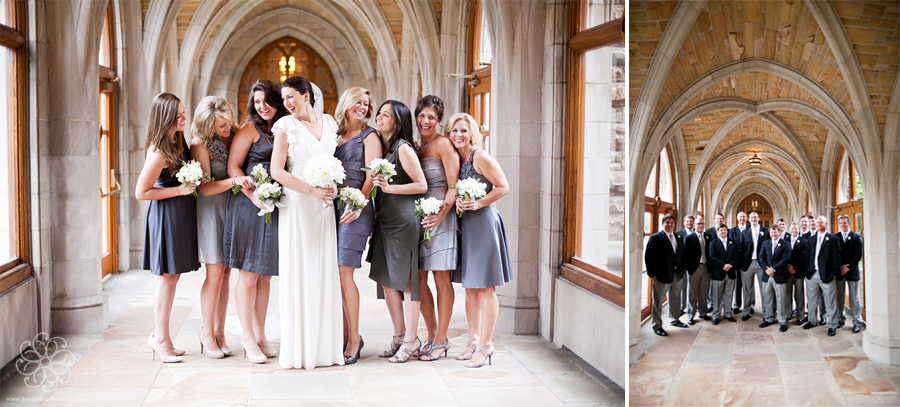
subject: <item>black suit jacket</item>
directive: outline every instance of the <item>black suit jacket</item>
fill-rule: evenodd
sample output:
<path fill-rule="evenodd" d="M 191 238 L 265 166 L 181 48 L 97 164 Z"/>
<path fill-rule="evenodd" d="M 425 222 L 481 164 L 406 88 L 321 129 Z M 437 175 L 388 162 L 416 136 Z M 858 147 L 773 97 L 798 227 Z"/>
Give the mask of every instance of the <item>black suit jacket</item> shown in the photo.
<path fill-rule="evenodd" d="M 728 238 L 734 241 L 737 246 L 736 249 L 736 255 L 735 262 L 734 266 L 738 269 L 744 269 L 743 261 L 744 257 L 744 254 L 747 250 L 742 232 L 740 230 L 739 226 L 736 226 L 730 229 L 729 228 Z"/>
<path fill-rule="evenodd" d="M 731 279 L 736 278 L 736 270 L 738 270 L 738 263 L 739 245 L 732 239 L 728 238 L 728 245 L 726 249 L 717 236 L 715 239 L 709 242 L 708 261 L 708 269 L 710 273 L 710 279 L 718 281 L 724 280 L 726 275 Z M 732 268 L 727 272 L 723 269 L 725 264 L 731 264 Z"/>
<path fill-rule="evenodd" d="M 712 240 L 718 238 L 717 229 L 716 227 L 713 227 L 706 229 L 703 233 L 706 239 L 707 245 L 709 245 Z"/>
<path fill-rule="evenodd" d="M 777 284 L 784 284 L 788 282 L 790 274 L 787 270 L 787 265 L 791 256 L 791 249 L 790 244 L 785 242 L 783 239 L 779 239 L 776 244 L 774 254 L 772 248 L 773 242 L 771 238 L 760 243 L 759 261 L 760 267 L 765 271 L 767 267 L 772 267 L 775 271 L 774 277 Z M 763 282 L 767 282 L 770 276 L 763 272 L 762 279 Z"/>
<path fill-rule="evenodd" d="M 682 260 L 683 254 L 683 238 L 676 234 L 675 237 L 678 249 L 673 251 L 673 248 L 664 230 L 650 236 L 645 252 L 645 261 L 648 277 L 657 278 L 661 283 L 669 284 L 673 282 L 676 274 L 683 276 Z"/>
<path fill-rule="evenodd" d="M 699 264 L 702 254 L 700 245 L 702 241 L 693 233 L 688 236 L 687 230 L 682 229 L 675 232 L 675 234 L 681 236 L 684 247 L 682 262 L 682 269 L 691 275 L 695 272 Z M 703 244 L 705 244 L 705 238 L 703 238 Z"/>
<path fill-rule="evenodd" d="M 746 249 L 743 254 L 743 261 L 742 270 L 747 270 L 752 262 L 753 238 L 752 234 L 753 230 L 749 223 L 742 234 L 743 238 L 743 242 Z M 759 226 L 759 236 L 757 236 L 757 260 L 759 257 L 759 251 L 762 241 L 770 238 L 767 228 Z"/>
<path fill-rule="evenodd" d="M 795 278 L 804 278 L 807 270 L 808 253 L 808 241 L 799 235 L 797 241 L 791 251 L 790 259 L 788 263 L 793 266 L 795 273 Z M 785 241 L 789 246 L 791 243 L 789 239 Z"/>
<path fill-rule="evenodd" d="M 858 266 L 863 254 L 863 246 L 862 237 L 853 231 L 849 231 L 847 241 L 843 243 L 843 237 L 840 232 L 835 234 L 841 241 L 841 264 L 849 264 L 849 272 L 845 275 L 841 276 L 839 271 L 836 277 L 838 280 L 859 281 L 860 279 L 859 267 Z"/>
<path fill-rule="evenodd" d="M 823 283 L 828 283 L 834 280 L 835 276 L 840 273 L 841 257 L 841 248 L 840 237 L 830 234 L 825 234 L 821 248 L 818 255 L 819 275 Z M 807 249 L 809 254 L 806 274 L 807 278 L 812 278 L 816 272 L 815 266 L 817 239 L 817 234 L 811 234 L 807 241 L 808 245 Z"/>

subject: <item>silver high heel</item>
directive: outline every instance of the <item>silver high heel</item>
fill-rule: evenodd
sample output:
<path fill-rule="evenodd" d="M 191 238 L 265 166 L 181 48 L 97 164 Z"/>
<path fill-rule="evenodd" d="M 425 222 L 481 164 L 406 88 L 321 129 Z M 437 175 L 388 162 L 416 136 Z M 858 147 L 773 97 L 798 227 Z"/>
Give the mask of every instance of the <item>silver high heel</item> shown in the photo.
<path fill-rule="evenodd" d="M 422 343 L 417 336 L 414 340 L 407 341 L 403 341 L 402 345 L 396 354 L 387 361 L 394 363 L 404 363 L 408 361 L 417 350 L 421 347 Z M 407 345 L 413 343 L 414 341 L 419 343 L 414 347 Z"/>
<path fill-rule="evenodd" d="M 481 347 L 478 352 L 484 356 L 480 362 L 470 362 L 466 364 L 466 367 L 471 368 L 479 368 L 483 366 L 487 362 L 490 366 L 492 356 L 495 352 L 495 348 L 493 346 L 491 342 Z"/>
<path fill-rule="evenodd" d="M 449 349 L 449 340 L 445 340 L 445 342 L 441 344 L 432 346 L 427 353 L 421 353 L 418 359 L 421 361 L 434 361 L 438 360 L 443 356 L 447 356 Z M 435 357 L 433 353 L 434 350 L 439 350 Z M 440 350 L 443 349 L 443 351 Z"/>
<path fill-rule="evenodd" d="M 460 360 L 462 361 L 466 360 L 470 360 L 477 349 L 477 343 L 479 338 L 480 337 L 476 336 L 472 339 L 467 341 L 466 347 L 463 353 L 462 353 L 456 357 L 456 360 Z"/>
<path fill-rule="evenodd" d="M 155 333 L 151 332 L 148 338 L 148 344 L 151 350 L 151 354 L 152 360 L 155 360 L 156 353 L 159 353 L 160 359 L 163 363 L 175 363 L 180 362 L 184 359 L 180 356 L 174 355 L 166 355 L 160 352 L 154 340 L 154 334 Z"/>
<path fill-rule="evenodd" d="M 396 335 L 392 336 L 392 340 L 390 346 L 379 354 L 379 357 L 388 358 L 394 356 L 400 348 L 402 344 L 394 342 L 394 339 L 401 338 L 401 342 L 405 334 Z"/>

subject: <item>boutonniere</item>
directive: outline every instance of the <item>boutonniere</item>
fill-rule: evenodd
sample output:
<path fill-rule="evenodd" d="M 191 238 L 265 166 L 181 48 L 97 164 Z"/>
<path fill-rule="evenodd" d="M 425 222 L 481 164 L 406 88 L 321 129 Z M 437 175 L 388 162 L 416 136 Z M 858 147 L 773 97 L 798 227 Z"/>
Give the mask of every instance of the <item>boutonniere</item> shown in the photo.
<path fill-rule="evenodd" d="M 763 236 L 763 232 L 761 230 L 759 233 L 759 236 Z"/>
<path fill-rule="evenodd" d="M 675 235 L 676 237 L 676 239 L 680 239 L 681 237 L 681 235 Z"/>
<path fill-rule="evenodd" d="M 826 236 L 825 239 L 825 241 L 828 241 L 829 239 L 830 238 Z"/>
<path fill-rule="evenodd" d="M 733 244 L 733 241 L 729 240 L 728 242 L 729 244 Z"/>
<path fill-rule="evenodd" d="M 779 245 L 778 243 L 776 247 L 780 247 L 781 246 L 780 242 Z"/>

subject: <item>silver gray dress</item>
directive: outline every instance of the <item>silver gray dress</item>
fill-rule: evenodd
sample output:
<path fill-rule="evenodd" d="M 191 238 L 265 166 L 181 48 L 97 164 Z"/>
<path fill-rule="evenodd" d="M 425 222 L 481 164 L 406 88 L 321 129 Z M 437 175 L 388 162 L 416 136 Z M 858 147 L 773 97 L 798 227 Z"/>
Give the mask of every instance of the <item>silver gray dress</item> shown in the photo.
<path fill-rule="evenodd" d="M 419 242 L 418 259 L 418 270 L 437 271 L 457 269 L 458 249 L 458 235 L 457 218 L 455 211 L 451 211 L 438 225 L 431 229 L 431 240 L 424 240 L 424 230 Z M 428 188 L 423 198 L 433 197 L 443 201 L 449 188 L 442 160 L 436 157 L 427 157 L 420 160 Z"/>
<path fill-rule="evenodd" d="M 362 211 L 358 219 L 346 225 L 340 224 L 340 218 L 344 212 L 344 208 L 338 199 L 335 199 L 334 207 L 335 211 L 338 243 L 338 265 L 357 269 L 361 267 L 362 254 L 372 233 L 375 219 L 374 207 L 370 198 L 368 204 Z M 345 171 L 346 177 L 344 182 L 338 185 L 339 188 L 350 187 L 361 189 L 366 179 L 366 173 L 360 169 L 366 166 L 364 140 L 368 135 L 374 133 L 374 129 L 368 127 L 359 134 L 337 147 L 334 154 L 341 161 Z"/>
<path fill-rule="evenodd" d="M 199 261 L 202 263 L 211 264 L 224 264 L 223 241 L 224 221 L 232 192 L 226 191 L 212 196 L 206 196 L 198 192 L 197 209 Z M 207 149 L 214 157 L 210 162 L 210 175 L 217 181 L 229 178 L 227 171 L 228 151 L 220 136 L 216 136 L 215 142 L 207 145 Z"/>
<path fill-rule="evenodd" d="M 502 285 L 512 280 L 512 277 L 504 226 L 501 216 L 493 204 L 474 211 L 465 211 L 460 220 L 461 237 L 460 242 L 460 258 L 458 268 L 452 274 L 452 282 L 461 283 L 464 288 L 488 288 Z M 488 193 L 493 189 L 493 185 L 481 174 L 477 173 L 473 166 L 474 150 L 466 162 L 461 166 L 459 180 L 474 178 L 486 184 Z"/>

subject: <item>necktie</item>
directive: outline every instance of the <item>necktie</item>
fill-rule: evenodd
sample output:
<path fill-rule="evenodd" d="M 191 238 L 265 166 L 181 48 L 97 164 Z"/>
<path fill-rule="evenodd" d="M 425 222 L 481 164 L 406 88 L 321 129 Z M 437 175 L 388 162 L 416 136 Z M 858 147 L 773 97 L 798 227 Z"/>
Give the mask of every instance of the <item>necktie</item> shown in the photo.
<path fill-rule="evenodd" d="M 773 257 L 777 246 L 777 240 L 772 240 L 772 251 Z"/>
<path fill-rule="evenodd" d="M 843 242 L 845 242 L 846 244 L 848 233 L 844 232 L 843 235 Z"/>
<path fill-rule="evenodd" d="M 669 239 L 673 249 L 673 251 L 677 252 L 677 246 L 674 235 L 669 233 L 667 233 Z"/>
<path fill-rule="evenodd" d="M 818 258 L 821 248 L 823 235 L 821 234 L 817 234 L 817 242 L 814 265 L 815 265 L 815 269 L 818 270 Z"/>

